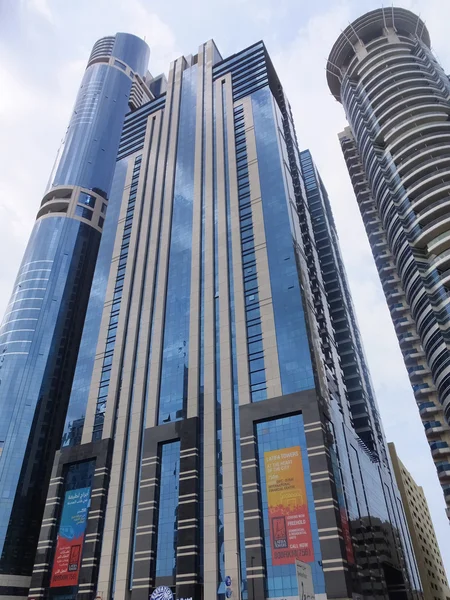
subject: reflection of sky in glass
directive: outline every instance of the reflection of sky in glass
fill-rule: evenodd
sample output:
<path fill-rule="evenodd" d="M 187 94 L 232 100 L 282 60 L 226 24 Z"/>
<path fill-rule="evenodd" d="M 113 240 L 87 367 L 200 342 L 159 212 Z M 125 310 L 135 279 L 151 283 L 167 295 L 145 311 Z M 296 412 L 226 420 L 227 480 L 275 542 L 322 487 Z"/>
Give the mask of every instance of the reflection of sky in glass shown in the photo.
<path fill-rule="evenodd" d="M 159 424 L 168 420 L 174 421 L 184 417 L 187 398 L 187 376 L 189 345 L 189 326 L 192 231 L 192 210 L 194 181 L 196 95 L 197 67 L 195 66 L 183 73 L 175 175 L 172 221 L 170 244 L 167 288 L 159 406 Z"/>
<path fill-rule="evenodd" d="M 180 441 L 162 445 L 161 460 L 160 494 L 158 508 L 157 540 L 156 557 L 156 577 L 171 576 L 175 577 L 176 559 L 177 525 L 178 502 L 180 463 Z"/>
<path fill-rule="evenodd" d="M 284 394 L 315 388 L 305 316 L 303 308 L 289 213 L 288 199 L 286 195 L 284 167 L 281 161 L 280 146 L 282 134 L 278 127 L 275 117 L 273 97 L 269 89 L 265 88 L 252 94 L 252 103 L 265 229 L 276 332 L 282 390 Z"/>
<path fill-rule="evenodd" d="M 81 342 L 65 425 L 62 443 L 63 446 L 72 445 L 81 441 L 81 428 L 85 413 L 94 363 L 95 353 L 109 274 L 116 231 L 120 210 L 128 162 L 126 158 L 117 163 L 112 185 L 108 208 L 97 260 Z M 78 426 L 79 431 L 70 432 Z"/>
<path fill-rule="evenodd" d="M 48 368 L 52 370 L 56 382 L 62 376 L 56 358 L 63 344 L 58 319 L 69 310 L 71 298 L 74 291 L 67 283 L 84 261 L 83 247 L 94 249 L 99 240 L 99 233 L 81 222 L 61 217 L 50 217 L 36 222 L 17 277 L 11 298 L 0 331 L 0 439 L 3 443 L 3 449 L 0 459 L 0 548 L 3 547 L 26 449 L 31 437 L 35 435 L 34 422 L 36 409 L 40 406 L 39 400 L 46 397 L 52 398 L 51 379 L 43 377 Z M 33 459 L 30 463 L 29 476 L 34 485 L 40 466 L 37 460 L 32 474 Z M 50 429 L 50 418 L 42 418 L 40 436 Z M 15 535 L 11 548 L 20 547 L 21 539 Z M 17 513 L 17 518 L 20 523 L 27 521 L 22 514 Z M 86 293 L 79 290 L 81 302 Z M 42 443 L 37 451 L 43 449 Z"/>

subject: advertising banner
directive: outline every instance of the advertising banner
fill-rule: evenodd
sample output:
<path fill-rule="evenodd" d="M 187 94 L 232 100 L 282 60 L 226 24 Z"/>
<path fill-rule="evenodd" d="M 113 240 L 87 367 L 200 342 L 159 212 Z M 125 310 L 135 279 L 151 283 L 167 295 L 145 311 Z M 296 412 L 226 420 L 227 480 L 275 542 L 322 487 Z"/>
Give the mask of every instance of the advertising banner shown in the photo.
<path fill-rule="evenodd" d="M 311 563 L 314 559 L 312 539 L 306 492 L 303 466 L 300 447 L 296 446 L 274 451 L 269 451 L 264 453 L 265 468 L 272 556 L 272 565 L 281 565 L 294 564 L 297 559 Z"/>
<path fill-rule="evenodd" d="M 66 491 L 60 524 L 57 538 L 57 542 L 52 572 L 50 587 L 72 586 L 77 585 L 78 581 L 81 559 L 82 549 L 86 526 L 88 509 L 90 502 L 90 495 L 91 489 L 89 487 Z"/>
<path fill-rule="evenodd" d="M 330 453 L 337 494 L 338 503 L 340 511 L 342 532 L 344 539 L 348 564 L 355 564 L 355 560 L 348 517 L 341 476 L 336 453 L 333 448 L 330 448 Z"/>

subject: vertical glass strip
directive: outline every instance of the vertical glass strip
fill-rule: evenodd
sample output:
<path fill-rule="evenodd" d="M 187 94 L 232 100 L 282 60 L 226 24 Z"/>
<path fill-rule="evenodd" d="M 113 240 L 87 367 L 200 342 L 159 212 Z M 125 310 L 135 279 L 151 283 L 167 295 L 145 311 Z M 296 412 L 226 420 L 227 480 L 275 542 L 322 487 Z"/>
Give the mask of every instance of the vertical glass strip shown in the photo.
<path fill-rule="evenodd" d="M 177 536 L 178 506 L 179 483 L 180 467 L 180 442 L 178 441 L 162 445 L 160 457 L 161 463 L 160 486 L 159 485 L 160 493 L 158 507 L 157 541 L 156 556 L 156 577 L 176 577 L 176 558 Z"/>
<path fill-rule="evenodd" d="M 177 146 L 174 191 L 165 314 L 164 337 L 162 356 L 161 378 L 158 423 L 183 419 L 186 413 L 189 340 L 190 299 L 194 178 L 196 111 L 197 75 L 197 64 L 183 72 L 180 111 L 180 117 Z"/>

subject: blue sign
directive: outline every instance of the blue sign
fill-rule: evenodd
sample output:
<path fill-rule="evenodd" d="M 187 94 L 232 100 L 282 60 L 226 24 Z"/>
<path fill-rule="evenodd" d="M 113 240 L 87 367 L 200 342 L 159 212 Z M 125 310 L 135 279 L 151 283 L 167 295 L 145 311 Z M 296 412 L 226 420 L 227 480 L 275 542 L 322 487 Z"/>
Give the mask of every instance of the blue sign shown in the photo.
<path fill-rule="evenodd" d="M 226 597 L 227 598 L 231 598 L 233 592 L 232 591 L 230 588 L 227 588 L 225 593 Z"/>
<path fill-rule="evenodd" d="M 165 586 L 158 586 L 153 592 L 150 597 L 150 600 L 174 600 L 173 594 L 170 588 Z"/>
<path fill-rule="evenodd" d="M 228 587 L 230 587 L 232 583 L 232 580 L 230 576 L 226 576 L 225 581 L 225 585 Z"/>

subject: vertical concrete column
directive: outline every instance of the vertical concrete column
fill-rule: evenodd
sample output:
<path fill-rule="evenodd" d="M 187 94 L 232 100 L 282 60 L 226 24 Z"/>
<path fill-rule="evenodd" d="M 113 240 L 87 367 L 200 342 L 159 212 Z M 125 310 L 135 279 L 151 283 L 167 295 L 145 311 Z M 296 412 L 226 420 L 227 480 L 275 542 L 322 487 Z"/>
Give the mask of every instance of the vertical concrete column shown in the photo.
<path fill-rule="evenodd" d="M 214 214 L 213 197 L 214 193 L 213 180 L 213 84 L 212 77 L 213 55 L 213 46 L 209 41 L 204 47 L 204 103 L 205 137 L 204 168 L 205 176 L 204 205 L 205 225 L 204 295 L 204 401 L 203 424 L 203 498 L 204 518 L 203 541 L 204 563 L 204 598 L 213 598 L 217 596 L 218 582 L 218 544 L 217 521 L 217 493 L 216 400 L 215 349 L 215 309 L 214 286 Z"/>
<path fill-rule="evenodd" d="M 141 436 L 144 400 L 144 379 L 146 370 L 147 346 L 149 328 L 143 328 L 141 318 L 147 294 L 144 288 L 144 273 L 147 268 L 147 251 L 149 239 L 152 208 L 152 193 L 159 128 L 156 124 L 156 117 L 150 115 L 148 123 L 148 142 L 144 145 L 145 161 L 148 167 L 142 192 L 142 210 L 139 222 L 140 227 L 138 248 L 134 260 L 134 272 L 132 297 L 127 326 L 127 345 L 122 372 L 119 415 L 123 415 L 124 434 L 126 438 L 126 451 L 122 458 L 122 467 L 124 471 L 122 478 L 120 536 L 117 552 L 117 561 L 114 596 L 117 600 L 125 597 L 128 591 L 130 575 L 135 515 L 138 491 L 137 485 L 140 469 Z M 120 420 L 116 425 L 119 429 Z"/>
<path fill-rule="evenodd" d="M 265 560 L 263 519 L 260 500 L 261 494 L 258 469 L 258 460 L 257 441 L 255 433 L 253 420 L 241 418 L 240 427 L 240 434 L 243 496 L 246 563 L 247 586 L 249 600 L 258 600 L 265 597 L 265 581 L 266 573 Z"/>
<path fill-rule="evenodd" d="M 140 248 L 141 221 L 143 213 L 143 193 L 148 163 L 148 152 L 153 127 L 148 127 L 146 132 L 141 170 L 139 177 L 133 223 L 128 254 L 128 268 L 126 269 L 116 337 L 115 347 L 103 432 L 103 439 L 114 438 L 114 450 L 112 460 L 112 467 L 104 529 L 98 581 L 98 591 L 107 597 L 112 593 L 116 555 L 116 548 L 122 508 L 122 491 L 125 473 L 125 460 L 129 439 L 129 415 L 131 400 L 132 369 L 131 364 L 133 353 L 133 337 L 137 335 L 133 325 L 134 319 L 129 315 L 136 314 L 136 297 L 132 292 L 135 282 L 133 263 L 136 261 Z M 112 299 L 114 292 L 115 278 L 109 277 L 107 297 Z M 104 350 L 108 326 L 106 322 L 104 331 L 105 339 L 102 347 Z M 127 567 L 123 559 L 120 565 L 121 572 Z M 112 269 L 112 273 L 117 273 L 117 269 Z M 128 167 L 132 170 L 132 164 Z"/>
<path fill-rule="evenodd" d="M 200 322 L 201 272 L 202 206 L 203 182 L 203 166 L 204 98 L 203 92 L 204 84 L 204 71 L 205 57 L 202 48 L 198 55 L 196 121 L 195 144 L 194 185 L 193 208 L 191 279 L 189 346 L 188 394 L 187 413 L 188 418 L 198 416 L 199 406 L 200 348 Z"/>
<path fill-rule="evenodd" d="M 239 578 L 238 552 L 239 546 L 237 507 L 237 487 L 234 414 L 233 381 L 233 371 L 230 314 L 231 316 L 228 258 L 228 240 L 226 190 L 228 174 L 225 169 L 225 159 L 224 114 L 223 92 L 227 104 L 232 105 L 232 91 L 231 78 L 228 74 L 227 79 L 220 79 L 215 82 L 216 114 L 216 162 L 218 241 L 218 261 L 220 328 L 220 375 L 221 397 L 222 447 L 222 478 L 224 522 L 225 570 L 227 575 L 231 576 L 233 581 L 238 582 Z"/>
<path fill-rule="evenodd" d="M 133 595 L 133 600 L 149 600 L 150 587 L 154 585 L 153 567 L 156 556 L 156 533 L 158 508 L 160 459 L 157 445 L 152 445 L 150 450 L 144 449 L 144 454 L 141 465 L 141 475 L 139 491 L 139 497 L 134 554 L 132 558 L 134 565 L 132 585 Z"/>
<path fill-rule="evenodd" d="M 51 563 L 56 543 L 57 527 L 58 517 L 61 511 L 62 499 L 61 501 L 64 480 L 62 473 L 62 469 L 59 463 L 60 451 L 56 455 L 51 475 L 50 483 L 47 495 L 40 533 L 29 591 L 29 598 L 42 598 L 46 589 L 50 584 Z"/>
<path fill-rule="evenodd" d="M 78 586 L 78 598 L 81 600 L 88 600 L 94 597 L 96 590 L 101 547 L 101 542 L 107 498 L 110 475 L 111 445 L 110 440 L 106 440 L 94 445 L 103 445 L 104 451 L 97 452 L 91 495 L 91 499 L 85 536 Z"/>
<path fill-rule="evenodd" d="M 178 516 L 177 548 L 176 563 L 176 592 L 177 598 L 199 597 L 199 567 L 200 547 L 199 522 L 200 478 L 199 430 L 200 424 L 197 417 L 184 420 L 180 433 L 180 470 Z"/>

